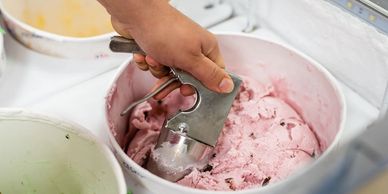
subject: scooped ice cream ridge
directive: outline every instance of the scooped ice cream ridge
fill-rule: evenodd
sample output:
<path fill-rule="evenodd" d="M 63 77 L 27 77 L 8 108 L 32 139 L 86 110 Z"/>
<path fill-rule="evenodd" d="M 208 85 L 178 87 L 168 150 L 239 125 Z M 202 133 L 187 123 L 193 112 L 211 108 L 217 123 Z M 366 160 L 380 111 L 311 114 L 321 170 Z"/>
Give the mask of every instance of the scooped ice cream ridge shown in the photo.
<path fill-rule="evenodd" d="M 195 170 L 176 183 L 194 188 L 210 190 L 239 190 L 267 185 L 283 179 L 310 162 L 321 152 L 318 141 L 313 132 L 293 108 L 276 96 L 273 86 L 266 86 L 245 77 L 240 91 L 234 102 L 211 159 L 207 167 L 201 171 Z M 127 153 L 138 165 L 144 165 L 155 145 L 161 128 L 166 117 L 173 115 L 180 109 L 186 109 L 191 107 L 194 101 L 194 97 L 181 97 L 178 92 L 174 92 L 162 101 L 151 100 L 140 105 L 133 112 L 130 118 L 130 132 L 136 131 L 134 136 L 128 138 Z"/>

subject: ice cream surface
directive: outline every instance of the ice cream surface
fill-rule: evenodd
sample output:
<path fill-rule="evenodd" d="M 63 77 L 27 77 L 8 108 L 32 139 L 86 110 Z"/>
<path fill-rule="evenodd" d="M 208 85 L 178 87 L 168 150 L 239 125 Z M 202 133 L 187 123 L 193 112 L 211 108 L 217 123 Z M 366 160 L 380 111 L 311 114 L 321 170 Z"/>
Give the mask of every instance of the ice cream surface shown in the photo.
<path fill-rule="evenodd" d="M 310 162 L 320 153 L 319 142 L 314 133 L 293 108 L 284 101 L 276 96 L 274 88 L 270 85 L 263 85 L 248 78 L 244 78 L 240 91 L 233 104 L 208 166 L 204 169 L 198 170 L 196 169 L 176 183 L 190 187 L 208 190 L 239 190 L 264 186 L 282 180 Z M 181 97 L 178 92 L 174 92 L 162 101 L 148 101 L 138 106 L 131 115 L 128 136 L 127 153 L 138 165 L 144 165 L 155 145 L 162 125 L 166 117 L 173 115 L 180 109 L 190 108 L 194 101 L 194 97 Z"/>

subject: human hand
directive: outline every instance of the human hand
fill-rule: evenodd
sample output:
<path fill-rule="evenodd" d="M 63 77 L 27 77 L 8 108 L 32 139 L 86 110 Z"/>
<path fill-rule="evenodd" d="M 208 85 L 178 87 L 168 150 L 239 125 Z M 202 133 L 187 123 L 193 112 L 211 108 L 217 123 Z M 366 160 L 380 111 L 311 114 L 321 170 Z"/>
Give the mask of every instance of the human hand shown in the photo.
<path fill-rule="evenodd" d="M 168 70 L 167 66 L 181 69 L 191 74 L 203 83 L 205 86 L 214 91 L 222 93 L 227 93 L 233 91 L 233 82 L 224 69 L 225 65 L 219 50 L 217 41 L 214 35 L 204 29 L 172 7 L 167 2 L 158 0 L 100 0 L 110 13 L 112 17 L 112 24 L 116 31 L 123 36 L 129 38 L 133 37 L 140 46 L 147 53 L 147 57 L 138 54 L 134 55 L 134 60 L 140 69 L 145 70 L 149 70 L 155 77 L 160 78 L 159 84 L 168 79 Z M 155 96 L 156 99 L 164 98 L 167 94 L 179 86 L 183 95 L 191 95 L 193 91 L 190 86 L 182 85 L 175 83 Z M 126 5 L 132 1 L 132 6 Z"/>

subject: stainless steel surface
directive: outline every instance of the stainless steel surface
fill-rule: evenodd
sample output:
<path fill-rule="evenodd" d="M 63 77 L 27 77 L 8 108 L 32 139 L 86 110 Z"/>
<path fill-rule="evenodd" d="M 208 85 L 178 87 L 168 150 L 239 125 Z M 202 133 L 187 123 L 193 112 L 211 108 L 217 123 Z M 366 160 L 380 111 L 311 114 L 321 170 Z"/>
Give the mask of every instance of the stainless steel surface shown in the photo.
<path fill-rule="evenodd" d="M 388 17 L 388 1 L 386 0 L 359 0 L 362 2 L 372 8 L 378 11 Z"/>
<path fill-rule="evenodd" d="M 348 11 L 359 18 L 374 26 L 378 29 L 384 33 L 388 35 L 388 1 L 386 0 L 327 0 L 331 2 L 333 2 L 335 6 L 336 5 L 342 7 L 343 9 Z"/>
<path fill-rule="evenodd" d="M 241 79 L 234 75 L 230 74 L 235 86 L 232 92 L 227 94 L 223 94 L 212 91 L 205 87 L 201 82 L 182 70 L 171 68 L 171 71 L 174 77 L 165 83 L 156 90 L 143 98 L 129 105 L 125 111 L 121 115 L 128 113 L 134 107 L 150 98 L 162 90 L 171 83 L 178 80 L 183 84 L 191 85 L 196 91 L 196 101 L 192 108 L 179 112 L 171 118 L 166 118 L 165 122 L 162 128 L 155 148 L 147 164 L 147 169 L 156 175 L 170 181 L 176 181 L 182 178 L 189 173 L 195 168 L 200 169 L 204 168 L 208 162 L 211 152 L 216 144 L 225 121 L 234 100 L 240 88 Z M 135 52 L 144 53 L 134 40 L 130 40 L 120 37 L 113 37 L 110 46 L 112 51 L 125 52 Z"/>
<path fill-rule="evenodd" d="M 196 168 L 200 170 L 206 166 L 211 156 L 211 152 L 216 144 L 225 121 L 234 100 L 239 90 L 241 81 L 237 76 L 231 75 L 235 86 L 234 90 L 228 94 L 220 94 L 212 91 L 203 86 L 199 81 L 183 71 L 172 68 L 172 72 L 179 80 L 183 84 L 188 84 L 193 86 L 196 90 L 197 95 L 195 104 L 192 108 L 180 112 L 170 119 L 166 120 L 159 137 L 158 142 L 147 164 L 147 169 L 156 175 L 170 181 L 174 182 L 182 178 Z"/>
<path fill-rule="evenodd" d="M 145 55 L 145 53 L 135 41 L 134 39 L 128 39 L 124 37 L 119 36 L 115 36 L 111 38 L 110 45 L 109 44 L 110 49 L 114 52 L 118 52 L 135 53 Z"/>
<path fill-rule="evenodd" d="M 205 168 L 211 156 L 213 149 L 213 147 L 207 145 L 199 142 L 189 137 L 187 137 L 185 132 L 181 131 L 174 131 L 167 128 L 162 128 L 160 136 L 157 145 L 151 155 L 147 164 L 147 169 L 154 174 L 165 179 L 170 181 L 175 182 L 179 180 L 192 171 L 193 167 L 201 170 Z"/>
<path fill-rule="evenodd" d="M 239 90 L 241 82 L 241 79 L 234 75 L 230 74 L 235 85 L 234 89 L 231 93 L 225 94 L 214 92 L 205 87 L 202 83 L 187 73 L 177 69 L 173 69 L 173 74 L 178 77 L 179 81 L 183 84 L 188 84 L 192 86 L 196 89 L 197 97 L 195 104 L 191 109 L 180 112 L 170 119 L 167 122 L 165 127 L 175 131 L 179 131 L 179 127 L 182 123 L 186 123 L 188 125 L 187 136 L 201 142 L 211 146 L 215 146 L 221 131 L 224 125 L 224 122 L 229 112 L 233 102 Z"/>

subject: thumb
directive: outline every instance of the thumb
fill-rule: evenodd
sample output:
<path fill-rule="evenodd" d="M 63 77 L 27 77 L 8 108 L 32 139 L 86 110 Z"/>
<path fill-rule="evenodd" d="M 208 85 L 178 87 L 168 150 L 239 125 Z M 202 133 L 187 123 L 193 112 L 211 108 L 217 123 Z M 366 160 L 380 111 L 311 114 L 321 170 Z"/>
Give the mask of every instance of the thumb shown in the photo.
<path fill-rule="evenodd" d="M 232 91 L 234 87 L 234 84 L 228 73 L 222 68 L 215 63 L 207 57 L 203 55 L 197 57 L 199 58 L 193 61 L 195 62 L 188 64 L 194 64 L 196 65 L 192 65 L 186 66 L 186 69 L 182 69 L 190 73 L 204 84 L 208 89 L 221 93 L 228 93 Z"/>

